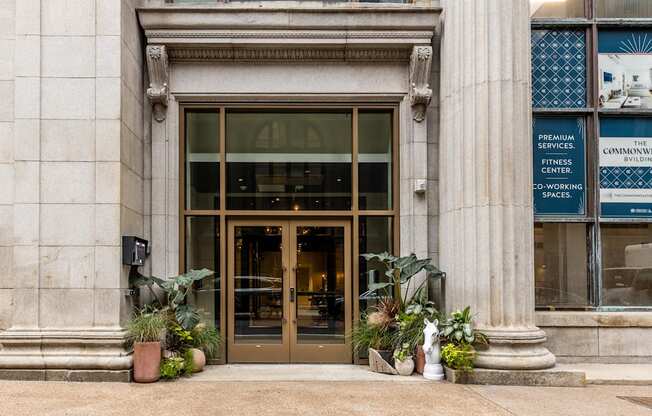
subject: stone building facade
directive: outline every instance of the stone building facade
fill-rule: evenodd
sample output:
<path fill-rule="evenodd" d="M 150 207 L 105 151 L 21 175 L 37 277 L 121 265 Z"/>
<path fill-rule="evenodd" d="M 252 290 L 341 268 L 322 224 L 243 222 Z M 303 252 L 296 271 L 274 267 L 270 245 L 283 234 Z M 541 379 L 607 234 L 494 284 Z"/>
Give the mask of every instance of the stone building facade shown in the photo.
<path fill-rule="evenodd" d="M 478 358 L 478 366 L 502 369 L 537 369 L 553 367 L 557 359 L 623 362 L 650 360 L 652 314 L 644 306 L 635 310 L 535 311 L 535 241 L 532 199 L 531 4 L 527 0 L 431 1 L 408 4 L 317 2 L 171 2 L 160 0 L 0 0 L 0 97 L 0 277 L 0 375 L 11 378 L 128 380 L 132 357 L 124 345 L 124 325 L 133 309 L 134 295 L 129 286 L 129 267 L 122 264 L 121 235 L 139 236 L 150 241 L 150 254 L 141 273 L 170 277 L 192 267 L 211 267 L 219 277 L 199 300 L 228 341 L 223 352 L 223 361 L 247 361 L 237 343 L 238 297 L 233 268 L 239 263 L 234 235 L 258 227 L 298 230 L 311 225 L 345 233 L 341 247 L 344 309 L 343 328 L 349 329 L 361 310 L 358 299 L 368 275 L 356 255 L 382 246 L 397 253 L 431 257 L 446 274 L 446 309 L 471 305 L 492 343 Z M 349 172 L 350 189 L 340 192 L 317 190 L 318 197 L 302 195 L 303 187 L 316 186 L 309 167 L 290 193 L 269 174 L 237 178 L 237 164 L 278 163 L 319 164 L 323 172 Z M 319 150 L 301 153 L 295 148 L 271 156 L 257 144 L 285 140 L 283 130 L 308 125 L 301 140 L 330 135 L 319 113 L 352 122 L 352 148 L 326 151 L 328 139 L 313 145 Z M 231 151 L 248 135 L 238 131 L 239 116 L 277 119 L 262 124 L 250 150 Z M 379 192 L 363 173 L 364 164 L 382 164 L 388 185 Z M 255 179 L 257 192 L 289 206 L 277 210 L 254 194 L 251 210 L 243 183 Z M 387 134 L 390 151 L 362 150 L 364 137 L 380 137 Z M 209 130 L 220 138 L 210 150 L 188 151 Z M 373 131 L 378 113 L 389 119 L 386 131 Z M 203 182 L 214 171 L 219 189 L 206 191 Z M 375 220 L 388 224 L 382 237 L 370 234 Z M 354 362 L 350 352 L 337 362 Z M 280 361 L 298 361 L 287 354 Z"/>

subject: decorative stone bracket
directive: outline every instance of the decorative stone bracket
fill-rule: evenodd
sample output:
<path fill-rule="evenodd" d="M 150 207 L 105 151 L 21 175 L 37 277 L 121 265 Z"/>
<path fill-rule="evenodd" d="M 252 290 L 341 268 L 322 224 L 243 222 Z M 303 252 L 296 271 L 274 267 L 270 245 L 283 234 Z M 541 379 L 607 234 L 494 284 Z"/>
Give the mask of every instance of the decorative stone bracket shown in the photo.
<path fill-rule="evenodd" d="M 414 113 L 413 119 L 419 123 L 425 119 L 426 109 L 432 98 L 433 92 L 429 84 L 431 65 L 433 52 L 431 46 L 415 46 L 413 48 L 410 60 L 410 87 L 409 92 L 410 100 Z"/>
<path fill-rule="evenodd" d="M 146 48 L 146 55 L 148 71 L 150 83 L 146 93 L 148 98 L 153 106 L 153 115 L 156 121 L 160 122 L 165 121 L 168 102 L 168 58 L 166 46 L 160 45 L 148 45 Z"/>

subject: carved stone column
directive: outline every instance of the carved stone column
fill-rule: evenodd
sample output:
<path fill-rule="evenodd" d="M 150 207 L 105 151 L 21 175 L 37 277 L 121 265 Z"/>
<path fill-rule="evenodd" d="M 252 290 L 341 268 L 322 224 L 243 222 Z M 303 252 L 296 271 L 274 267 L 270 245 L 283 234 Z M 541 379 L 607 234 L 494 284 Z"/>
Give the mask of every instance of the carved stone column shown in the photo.
<path fill-rule="evenodd" d="M 447 305 L 452 309 L 470 305 L 475 313 L 478 325 L 489 337 L 489 349 L 479 352 L 477 362 L 478 367 L 500 369 L 540 369 L 554 366 L 555 358 L 542 344 L 547 337 L 534 323 L 534 307 L 531 115 L 530 88 L 530 40 L 528 0 L 445 0 L 443 31 L 440 161 L 441 267 L 447 274 Z"/>
<path fill-rule="evenodd" d="M 168 57 L 166 47 L 162 45 L 148 45 L 146 48 L 146 55 L 149 78 L 149 87 L 146 92 L 146 94 L 153 106 L 153 116 L 156 121 L 161 122 L 165 120 L 166 116 L 168 101 Z"/>

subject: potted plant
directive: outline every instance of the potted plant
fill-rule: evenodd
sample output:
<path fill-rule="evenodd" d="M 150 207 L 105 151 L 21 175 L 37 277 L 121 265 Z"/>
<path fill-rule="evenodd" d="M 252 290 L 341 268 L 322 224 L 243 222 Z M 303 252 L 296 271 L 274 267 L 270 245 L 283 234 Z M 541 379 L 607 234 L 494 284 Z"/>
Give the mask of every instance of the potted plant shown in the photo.
<path fill-rule="evenodd" d="M 415 365 L 411 354 L 414 350 L 409 343 L 405 343 L 395 350 L 393 355 L 394 357 L 395 363 L 394 365 L 399 375 L 404 376 L 410 376 L 414 370 Z"/>
<path fill-rule="evenodd" d="M 418 293 L 406 308 L 404 312 L 399 313 L 397 318 L 398 330 L 394 345 L 400 345 L 407 344 L 414 355 L 415 359 L 415 368 L 418 373 L 422 375 L 425 365 L 425 357 L 423 349 L 425 322 L 426 319 L 430 321 L 438 319 L 438 314 L 433 302 L 426 301 L 421 293 Z"/>
<path fill-rule="evenodd" d="M 166 323 L 164 317 L 157 311 L 145 309 L 137 313 L 126 325 L 128 340 L 133 346 L 133 355 L 134 369 L 133 373 L 134 381 L 141 383 L 148 383 L 157 381 L 159 378 L 159 369 L 161 361 L 161 339 L 164 335 L 166 328 Z"/>
<path fill-rule="evenodd" d="M 361 255 L 369 262 L 373 262 L 373 268 L 386 277 L 386 281 L 369 284 L 367 291 L 360 298 L 375 299 L 377 304 L 366 313 L 356 327 L 353 334 L 353 340 L 356 351 L 365 348 L 369 348 L 369 364 L 372 371 L 387 372 L 395 375 L 393 351 L 403 343 L 402 338 L 408 335 L 400 335 L 399 320 L 416 295 L 421 293 L 426 280 L 422 280 L 420 284 L 413 283 L 413 278 L 422 271 L 437 276 L 443 275 L 431 263 L 431 259 L 419 259 L 413 254 L 403 257 L 395 257 L 386 252 L 379 254 L 367 254 Z"/>
<path fill-rule="evenodd" d="M 192 344 L 192 350 L 194 366 L 193 370 L 196 372 L 202 371 L 208 359 L 216 358 L 218 356 L 221 343 L 221 338 L 215 327 L 207 325 L 206 323 L 200 322 L 191 330 Z"/>
<path fill-rule="evenodd" d="M 445 344 L 442 348 L 441 353 L 441 357 L 446 367 L 446 376 L 449 381 L 465 383 L 468 379 L 468 374 L 473 370 L 476 353 L 475 347 L 479 345 L 483 345 L 487 343 L 486 336 L 480 332 L 475 330 L 473 326 L 473 316 L 468 305 L 463 311 L 456 310 L 443 322 L 441 336 Z"/>

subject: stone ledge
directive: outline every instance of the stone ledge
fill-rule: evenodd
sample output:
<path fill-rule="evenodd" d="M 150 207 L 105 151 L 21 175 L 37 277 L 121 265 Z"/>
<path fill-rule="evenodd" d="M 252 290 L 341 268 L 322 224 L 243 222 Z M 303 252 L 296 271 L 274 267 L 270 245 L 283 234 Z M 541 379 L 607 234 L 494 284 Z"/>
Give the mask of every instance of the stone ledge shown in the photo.
<path fill-rule="evenodd" d="M 586 384 L 586 378 L 585 373 L 580 371 L 552 369 L 542 370 L 497 370 L 476 368 L 471 372 L 463 372 L 445 367 L 446 380 L 452 383 L 461 384 L 502 385 L 534 386 L 555 387 L 584 387 Z"/>
<path fill-rule="evenodd" d="M 648 327 L 652 328 L 652 311 L 648 312 L 607 312 L 575 311 L 557 311 L 553 312 L 545 311 L 538 311 L 535 315 L 536 325 L 541 328 L 550 327 Z"/>
<path fill-rule="evenodd" d="M 132 378 L 132 370 L 120 370 L 116 371 L 104 370 L 69 370 L 47 369 L 42 370 L 38 369 L 0 369 L 0 380 L 25 381 L 56 381 L 79 382 L 131 382 Z"/>

